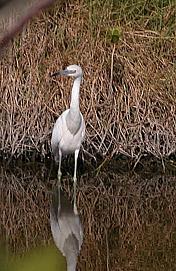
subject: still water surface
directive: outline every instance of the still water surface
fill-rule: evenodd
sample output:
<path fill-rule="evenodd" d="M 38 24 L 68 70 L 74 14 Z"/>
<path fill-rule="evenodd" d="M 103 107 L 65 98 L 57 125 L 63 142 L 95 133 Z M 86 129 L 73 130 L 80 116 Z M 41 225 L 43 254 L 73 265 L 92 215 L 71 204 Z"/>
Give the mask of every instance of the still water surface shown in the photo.
<path fill-rule="evenodd" d="M 78 181 L 77 205 L 84 230 L 84 240 L 78 262 L 78 270 L 116 270 L 126 270 L 130 271 L 141 270 L 176 270 L 176 177 L 168 174 L 167 176 L 162 174 L 148 177 L 128 172 L 121 174 L 117 173 L 112 169 L 101 171 L 96 175 L 93 171 L 83 174 Z M 13 165 L 1 164 L 0 171 L 0 200 L 1 241 L 6 244 L 9 250 L 18 254 L 23 254 L 30 249 L 40 245 L 47 246 L 53 243 L 50 227 L 49 218 L 49 212 L 52 195 L 52 190 L 56 183 L 55 177 L 57 172 L 44 164 L 29 164 Z M 62 187 L 70 202 L 72 199 L 72 191 L 73 185 L 70 174 L 63 176 Z"/>

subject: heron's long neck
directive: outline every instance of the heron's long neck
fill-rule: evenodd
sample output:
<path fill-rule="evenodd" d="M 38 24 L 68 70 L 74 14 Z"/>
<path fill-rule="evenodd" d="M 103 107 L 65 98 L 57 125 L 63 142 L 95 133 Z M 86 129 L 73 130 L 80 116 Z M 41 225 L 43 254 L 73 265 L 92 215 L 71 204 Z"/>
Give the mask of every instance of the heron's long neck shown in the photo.
<path fill-rule="evenodd" d="M 73 111 L 79 111 L 79 101 L 80 85 L 82 77 L 77 77 L 74 81 L 72 89 L 71 97 L 70 110 Z"/>

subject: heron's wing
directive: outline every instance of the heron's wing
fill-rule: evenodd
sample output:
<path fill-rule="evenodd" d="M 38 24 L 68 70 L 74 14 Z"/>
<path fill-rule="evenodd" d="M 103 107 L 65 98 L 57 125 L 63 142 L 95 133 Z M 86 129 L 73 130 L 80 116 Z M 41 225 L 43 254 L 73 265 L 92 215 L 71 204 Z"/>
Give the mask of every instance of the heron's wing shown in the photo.
<path fill-rule="evenodd" d="M 76 135 L 80 128 L 82 124 L 82 122 L 81 115 L 79 109 L 78 111 L 74 111 L 70 109 L 66 117 L 66 124 L 68 129 L 73 136 Z"/>
<path fill-rule="evenodd" d="M 59 154 L 59 144 L 61 140 L 63 135 L 65 132 L 65 126 L 64 128 L 65 124 L 64 119 L 67 114 L 69 110 L 68 109 L 64 111 L 61 115 L 56 121 L 54 125 L 53 132 L 52 130 L 51 145 L 52 151 L 54 155 L 56 161 L 58 162 Z"/>

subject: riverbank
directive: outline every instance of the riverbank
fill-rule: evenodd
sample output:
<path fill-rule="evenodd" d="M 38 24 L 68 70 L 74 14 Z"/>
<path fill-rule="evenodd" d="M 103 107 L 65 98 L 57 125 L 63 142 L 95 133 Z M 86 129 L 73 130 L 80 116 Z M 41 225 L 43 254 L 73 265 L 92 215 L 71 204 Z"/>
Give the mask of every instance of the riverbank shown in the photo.
<path fill-rule="evenodd" d="M 139 161 L 143 155 L 151 155 L 160 159 L 169 159 L 176 151 L 176 83 L 175 60 L 176 24 L 175 20 L 176 10 L 174 3 L 167 1 L 162 5 L 158 2 L 154 1 L 148 4 L 144 1 L 132 3 L 128 0 L 122 3 L 118 1 L 71 1 L 58 4 L 31 21 L 19 36 L 12 43 L 3 59 L 0 60 L 0 90 L 1 110 L 0 149 L 3 156 L 14 157 L 26 156 L 30 153 L 43 159 L 50 155 L 50 138 L 53 125 L 58 115 L 69 106 L 72 80 L 63 78 L 51 79 L 49 74 L 69 64 L 74 63 L 80 64 L 84 71 L 84 78 L 81 88 L 80 107 L 86 122 L 86 136 L 84 144 L 84 149 L 95 156 L 99 155 L 104 158 L 116 155 L 123 155 Z"/>

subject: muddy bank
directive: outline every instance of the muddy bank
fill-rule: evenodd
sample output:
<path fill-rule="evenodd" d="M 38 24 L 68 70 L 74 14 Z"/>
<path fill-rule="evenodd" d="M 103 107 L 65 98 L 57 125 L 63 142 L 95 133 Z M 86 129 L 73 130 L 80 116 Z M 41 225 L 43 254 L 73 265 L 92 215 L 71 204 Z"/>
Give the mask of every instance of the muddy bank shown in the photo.
<path fill-rule="evenodd" d="M 158 175 L 163 174 L 168 174 L 174 176 L 176 175 L 176 154 L 171 154 L 168 158 L 159 159 L 152 155 L 145 154 L 140 156 L 139 159 L 134 158 L 124 155 L 118 155 L 102 157 L 101 155 L 92 156 L 86 152 L 81 151 L 78 158 L 78 172 L 79 176 L 83 175 L 88 173 L 93 176 L 97 175 L 101 172 L 113 172 L 118 174 L 122 174 L 130 172 L 140 175 L 147 178 Z M 31 166 L 40 170 L 40 165 L 44 165 L 46 171 L 53 172 L 53 178 L 56 176 L 58 167 L 54 160 L 54 157 L 49 152 L 46 158 L 41 157 L 40 153 L 34 152 L 28 152 L 24 155 L 22 155 L 17 159 L 13 156 L 0 152 L 0 164 L 6 167 L 11 167 L 13 168 L 27 166 L 27 165 Z M 70 155 L 62 158 L 62 173 L 65 177 L 68 173 L 73 175 L 74 162 L 74 155 Z"/>

